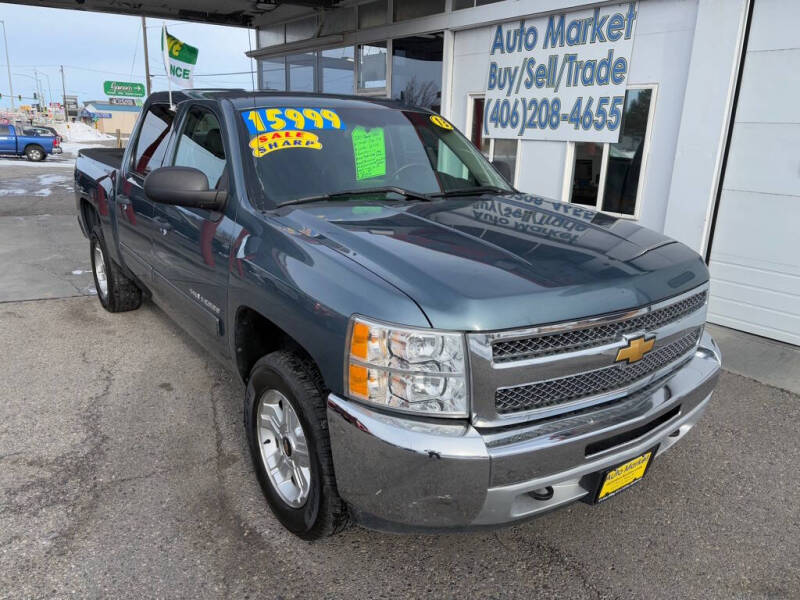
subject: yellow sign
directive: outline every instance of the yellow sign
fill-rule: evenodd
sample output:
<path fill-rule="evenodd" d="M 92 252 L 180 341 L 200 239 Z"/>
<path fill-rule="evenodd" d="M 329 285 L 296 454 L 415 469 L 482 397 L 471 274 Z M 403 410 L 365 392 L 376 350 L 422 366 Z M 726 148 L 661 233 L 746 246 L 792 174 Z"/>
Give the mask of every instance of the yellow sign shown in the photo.
<path fill-rule="evenodd" d="M 257 157 L 261 157 L 274 151 L 289 148 L 321 149 L 322 145 L 317 135 L 311 132 L 296 130 L 288 130 L 269 133 L 265 133 L 254 137 L 250 140 L 249 145 L 253 151 L 253 156 Z"/>
<path fill-rule="evenodd" d="M 652 350 L 656 338 L 645 339 L 645 335 L 629 340 L 627 345 L 619 350 L 615 360 L 616 362 L 625 361 L 629 364 L 640 361 L 644 356 Z"/>
<path fill-rule="evenodd" d="M 451 124 L 439 115 L 431 115 L 430 118 L 431 122 L 443 129 L 448 130 L 453 130 L 453 125 Z"/>
<path fill-rule="evenodd" d="M 597 499 L 598 501 L 602 500 L 631 485 L 643 477 L 653 453 L 652 450 L 608 472 Z"/>

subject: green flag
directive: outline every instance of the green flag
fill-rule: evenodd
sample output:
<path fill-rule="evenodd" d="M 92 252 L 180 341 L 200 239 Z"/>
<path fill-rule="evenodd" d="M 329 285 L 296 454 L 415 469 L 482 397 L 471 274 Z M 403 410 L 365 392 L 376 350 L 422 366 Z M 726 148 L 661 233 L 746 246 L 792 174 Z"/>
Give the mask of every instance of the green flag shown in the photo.
<path fill-rule="evenodd" d="M 198 55 L 198 49 L 183 42 L 168 33 L 164 26 L 162 38 L 162 49 L 168 78 L 170 82 L 185 88 L 193 88 L 193 69 L 196 64 Z"/>

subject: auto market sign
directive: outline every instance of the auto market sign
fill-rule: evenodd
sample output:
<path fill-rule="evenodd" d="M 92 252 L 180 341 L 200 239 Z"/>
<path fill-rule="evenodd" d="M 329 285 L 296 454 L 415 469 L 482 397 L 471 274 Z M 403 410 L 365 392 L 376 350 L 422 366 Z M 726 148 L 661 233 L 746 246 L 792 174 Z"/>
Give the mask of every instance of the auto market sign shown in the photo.
<path fill-rule="evenodd" d="M 109 81 L 104 81 L 104 93 L 108 96 L 145 97 L 145 89 L 144 85 L 140 83 Z"/>
<path fill-rule="evenodd" d="M 610 142 L 617 142 L 619 135 L 637 16 L 637 3 L 631 2 L 497 25 L 491 38 L 483 122 L 485 136 L 494 138 Z"/>

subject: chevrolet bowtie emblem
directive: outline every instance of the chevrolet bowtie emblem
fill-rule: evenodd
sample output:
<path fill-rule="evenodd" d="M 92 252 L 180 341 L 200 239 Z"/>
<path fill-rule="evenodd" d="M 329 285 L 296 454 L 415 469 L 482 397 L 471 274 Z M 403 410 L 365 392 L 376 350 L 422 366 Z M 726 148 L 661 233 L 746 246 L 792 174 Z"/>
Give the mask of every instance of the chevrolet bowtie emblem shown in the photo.
<path fill-rule="evenodd" d="M 619 349 L 615 360 L 616 362 L 625 361 L 629 364 L 640 361 L 645 355 L 651 351 L 655 343 L 655 336 L 646 340 L 644 334 L 635 338 L 629 340 L 627 346 Z"/>

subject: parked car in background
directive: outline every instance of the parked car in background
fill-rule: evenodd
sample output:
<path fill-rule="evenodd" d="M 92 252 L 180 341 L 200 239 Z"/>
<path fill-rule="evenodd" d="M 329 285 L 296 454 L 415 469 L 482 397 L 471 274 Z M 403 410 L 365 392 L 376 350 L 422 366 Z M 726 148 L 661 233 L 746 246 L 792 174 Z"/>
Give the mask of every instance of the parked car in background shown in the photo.
<path fill-rule="evenodd" d="M 75 165 L 77 219 L 88 240 L 99 300 L 110 313 L 136 309 L 146 296 L 151 298 L 245 383 L 244 422 L 256 473 L 271 509 L 287 529 L 308 540 L 334 533 L 352 519 L 369 527 L 397 531 L 438 531 L 502 525 L 579 501 L 602 503 L 641 481 L 650 465 L 691 430 L 708 405 L 720 371 L 720 353 L 705 329 L 709 274 L 702 257 L 683 244 L 622 218 L 516 191 L 474 145 L 439 114 L 386 101 L 327 95 L 196 90 L 153 94 L 145 104 L 127 149 L 81 149 Z"/>
<path fill-rule="evenodd" d="M 53 135 L 39 135 L 32 132 L 26 133 L 26 130 L 22 129 L 17 126 L 8 124 L 9 125 L 0 125 L 0 154 L 20 156 L 25 156 L 32 161 L 44 161 L 48 155 L 60 152 L 60 143 L 57 137 Z"/>
<path fill-rule="evenodd" d="M 60 154 L 63 150 L 62 145 L 63 139 L 53 127 L 38 125 L 25 127 L 22 134 L 26 135 L 43 137 L 52 136 L 56 138 L 56 143 L 53 150 L 53 154 Z"/>

